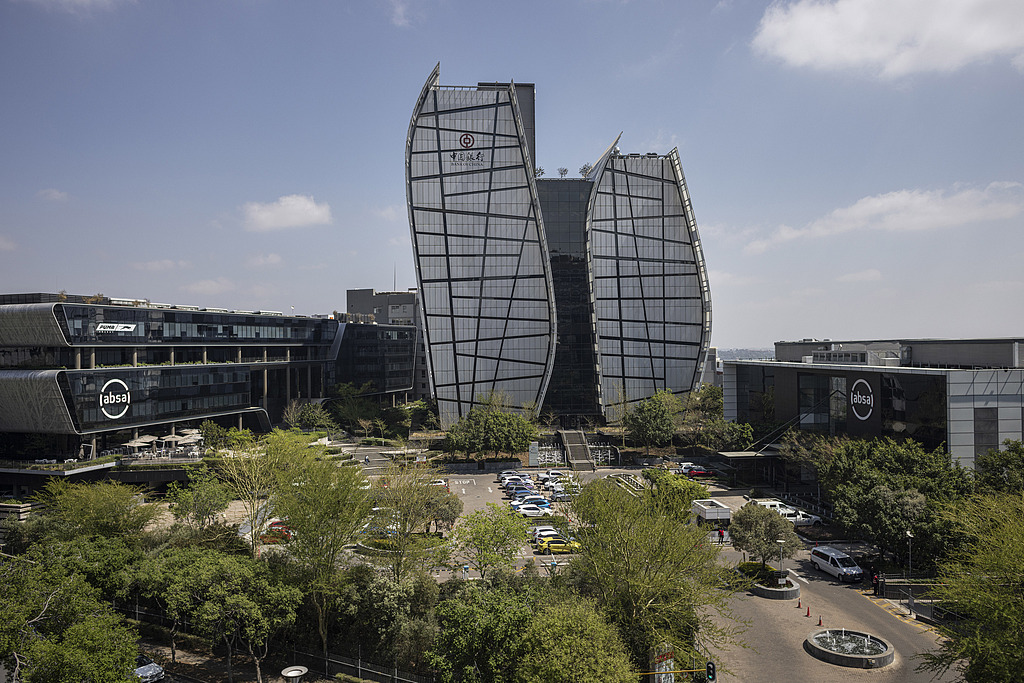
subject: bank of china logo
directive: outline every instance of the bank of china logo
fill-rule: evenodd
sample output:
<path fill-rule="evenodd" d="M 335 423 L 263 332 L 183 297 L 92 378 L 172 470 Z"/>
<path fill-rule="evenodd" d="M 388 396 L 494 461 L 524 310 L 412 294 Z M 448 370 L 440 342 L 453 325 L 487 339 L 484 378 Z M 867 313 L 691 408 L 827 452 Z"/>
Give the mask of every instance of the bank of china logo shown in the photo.
<path fill-rule="evenodd" d="M 473 135 L 469 133 L 465 133 L 461 135 L 459 140 L 460 144 L 463 148 L 472 148 L 475 143 L 475 139 Z"/>
<path fill-rule="evenodd" d="M 121 379 L 111 379 L 104 384 L 99 395 L 99 406 L 103 414 L 110 419 L 117 419 L 123 417 L 127 412 L 130 406 L 130 393 L 126 384 Z"/>
<path fill-rule="evenodd" d="M 853 385 L 849 396 L 849 400 L 852 411 L 857 418 L 863 421 L 868 419 L 872 415 L 874 401 L 873 392 L 869 384 L 863 379 L 858 379 Z"/>

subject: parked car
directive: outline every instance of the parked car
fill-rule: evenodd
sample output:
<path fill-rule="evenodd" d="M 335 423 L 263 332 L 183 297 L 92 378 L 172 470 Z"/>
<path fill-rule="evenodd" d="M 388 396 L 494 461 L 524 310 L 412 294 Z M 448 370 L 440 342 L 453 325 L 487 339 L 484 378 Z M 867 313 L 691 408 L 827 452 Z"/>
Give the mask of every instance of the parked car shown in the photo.
<path fill-rule="evenodd" d="M 568 474 L 563 470 L 554 469 L 550 469 L 544 472 L 543 472 L 538 475 L 538 480 L 542 482 L 546 482 L 553 478 L 558 478 L 566 476 Z"/>
<path fill-rule="evenodd" d="M 695 467 L 688 468 L 685 475 L 692 478 L 702 478 L 715 476 L 714 471 L 700 466 L 693 466 Z"/>
<path fill-rule="evenodd" d="M 293 540 L 294 532 L 282 522 L 274 522 L 268 527 L 267 531 L 259 536 L 260 542 L 264 544 L 275 544 L 288 542 Z"/>
<path fill-rule="evenodd" d="M 549 504 L 548 499 L 543 496 L 536 494 L 532 494 L 514 498 L 508 503 L 514 508 L 522 504 L 535 503 L 540 503 Z"/>
<path fill-rule="evenodd" d="M 519 507 L 516 511 L 519 514 L 525 517 L 537 517 L 547 515 L 547 510 L 535 504 L 526 504 Z"/>
<path fill-rule="evenodd" d="M 552 493 L 549 498 L 551 502 L 567 502 L 571 501 L 573 497 L 570 493 L 563 490 L 559 490 Z"/>
<path fill-rule="evenodd" d="M 829 573 L 841 581 L 849 581 L 853 582 L 863 580 L 864 572 L 849 555 L 838 550 L 827 546 L 812 548 L 810 560 L 815 569 Z"/>
<path fill-rule="evenodd" d="M 822 521 L 819 516 L 810 514 L 787 506 L 788 507 L 776 509 L 776 512 L 792 522 L 796 526 L 820 526 Z"/>
<path fill-rule="evenodd" d="M 431 486 L 443 487 L 446 491 L 450 492 L 449 483 L 448 485 L 448 480 L 444 479 L 436 479 L 430 482 Z"/>
<path fill-rule="evenodd" d="M 140 654 L 136 657 L 134 675 L 143 683 L 151 683 L 164 680 L 165 676 L 164 669 L 145 654 Z"/>
<path fill-rule="evenodd" d="M 532 528 L 531 533 L 530 544 L 535 546 L 541 538 L 559 535 L 561 535 L 561 532 L 553 526 L 538 526 Z"/>
<path fill-rule="evenodd" d="M 549 536 L 538 541 L 537 546 L 537 552 L 542 554 L 571 553 L 579 552 L 582 546 L 578 541 L 567 539 L 562 536 Z"/>
<path fill-rule="evenodd" d="M 535 505 L 543 509 L 548 510 L 551 506 L 551 502 L 544 498 L 531 496 L 517 501 L 511 501 L 510 504 L 514 511 L 518 511 L 523 505 Z"/>

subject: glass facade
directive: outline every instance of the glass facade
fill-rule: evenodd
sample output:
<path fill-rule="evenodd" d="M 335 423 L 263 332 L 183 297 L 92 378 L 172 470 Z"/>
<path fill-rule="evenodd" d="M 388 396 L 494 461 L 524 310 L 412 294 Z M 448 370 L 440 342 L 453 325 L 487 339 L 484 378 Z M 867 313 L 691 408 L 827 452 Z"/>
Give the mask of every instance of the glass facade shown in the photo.
<path fill-rule="evenodd" d="M 676 149 L 665 155 L 610 155 L 598 166 L 596 184 L 588 221 L 588 233 L 602 390 L 605 406 L 623 397 L 629 402 L 640 401 L 663 389 L 676 393 L 687 393 L 699 383 L 710 340 L 711 324 L 710 292 L 698 234 Z"/>
<path fill-rule="evenodd" d="M 550 257 L 557 317 L 558 338 L 552 375 L 544 402 L 544 410 L 562 416 L 601 417 L 596 347 L 596 334 L 591 301 L 589 270 L 587 264 L 585 220 L 593 183 L 584 179 L 542 180 L 537 182 L 543 214 L 543 221 Z"/>
<path fill-rule="evenodd" d="M 621 155 L 613 144 L 584 179 L 536 180 L 531 160 L 532 134 L 522 124 L 534 115 L 520 110 L 517 94 L 524 86 L 491 83 L 472 88 L 441 87 L 436 67 L 416 103 L 407 140 L 407 198 L 432 386 L 443 425 L 450 425 L 488 393 L 503 392 L 514 407 L 530 404 L 562 416 L 607 417 L 611 405 L 644 400 L 660 389 L 684 394 L 699 383 L 710 339 L 710 293 L 697 230 L 676 149 L 666 155 Z"/>
<path fill-rule="evenodd" d="M 246 367 L 177 367 L 163 368 L 132 368 L 62 372 L 57 381 L 71 398 L 80 433 L 86 433 L 177 420 L 186 420 L 247 410 L 254 405 L 250 389 L 250 369 Z M 128 395 L 123 402 L 103 404 L 100 397 L 108 386 L 106 394 L 117 388 Z"/>
<path fill-rule="evenodd" d="M 475 89 L 440 87 L 436 68 L 424 87 L 413 114 L 407 139 L 406 170 L 414 260 L 419 284 L 429 373 L 442 425 L 450 425 L 491 393 L 503 393 L 513 406 L 542 403 L 553 360 L 556 324 L 547 251 L 541 232 L 539 205 L 527 143 L 512 86 Z"/>

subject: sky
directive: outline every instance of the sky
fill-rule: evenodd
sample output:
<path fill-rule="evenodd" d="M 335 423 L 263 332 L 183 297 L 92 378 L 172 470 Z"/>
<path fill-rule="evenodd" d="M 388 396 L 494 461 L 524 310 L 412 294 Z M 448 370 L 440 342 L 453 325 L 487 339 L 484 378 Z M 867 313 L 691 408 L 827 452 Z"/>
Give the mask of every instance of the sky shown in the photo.
<path fill-rule="evenodd" d="M 344 310 L 347 288 L 402 289 L 415 287 L 404 186 L 405 139 L 415 99 L 438 61 L 443 86 L 505 81 L 536 83 L 537 165 L 553 173 L 593 162 L 620 133 L 623 153 L 679 150 L 698 223 L 713 299 L 713 346 L 768 349 L 775 340 L 1024 336 L 1024 3 L 1019 0 L 517 0 L 0 0 L 0 293 L 65 291 L 206 307 L 318 314 Z"/>

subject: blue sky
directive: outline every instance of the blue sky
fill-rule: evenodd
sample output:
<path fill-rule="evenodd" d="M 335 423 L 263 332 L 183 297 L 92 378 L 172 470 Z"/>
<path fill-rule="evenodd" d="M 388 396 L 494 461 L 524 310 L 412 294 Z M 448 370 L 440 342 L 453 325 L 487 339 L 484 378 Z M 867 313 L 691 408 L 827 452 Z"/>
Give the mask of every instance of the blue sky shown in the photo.
<path fill-rule="evenodd" d="M 592 162 L 621 131 L 623 152 L 680 151 L 700 228 L 713 296 L 713 344 L 722 347 L 768 347 L 776 339 L 1024 336 L 1024 4 L 1018 0 L 788 0 L 774 3 L 733 0 L 525 0 L 496 3 L 467 0 L 0 0 L 0 290 L 86 293 L 201 306 L 321 313 L 344 309 L 346 288 L 405 289 L 414 285 L 403 175 L 405 135 L 416 97 L 437 61 L 446 86 L 508 80 L 537 84 L 537 164 L 553 172 Z"/>

